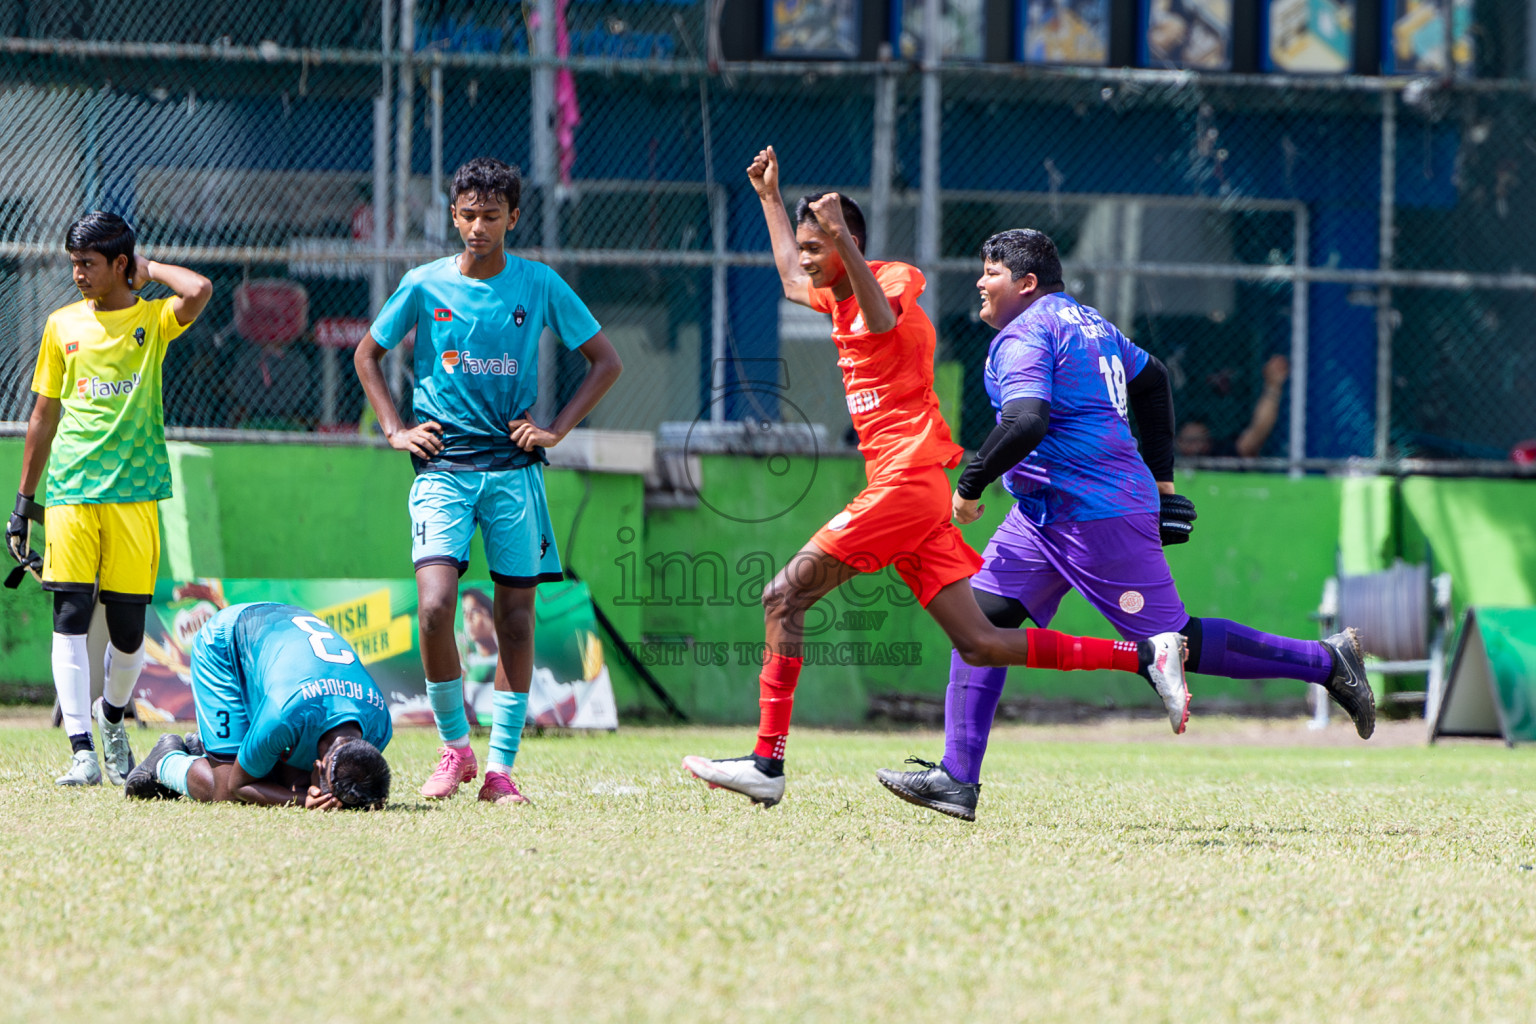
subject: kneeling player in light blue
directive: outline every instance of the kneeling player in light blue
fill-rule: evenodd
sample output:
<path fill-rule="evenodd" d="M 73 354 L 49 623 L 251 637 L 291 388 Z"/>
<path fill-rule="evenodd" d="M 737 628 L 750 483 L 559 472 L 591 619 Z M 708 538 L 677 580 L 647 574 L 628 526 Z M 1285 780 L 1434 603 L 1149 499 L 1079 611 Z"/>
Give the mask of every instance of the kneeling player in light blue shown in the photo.
<path fill-rule="evenodd" d="M 233 605 L 216 613 L 197 633 L 190 652 L 191 679 L 199 731 L 184 737 L 166 733 L 124 783 L 126 795 L 133 798 L 174 798 L 184 795 L 200 801 L 225 801 L 269 805 L 301 804 L 313 809 L 382 807 L 389 792 L 390 772 L 381 752 L 392 738 L 392 723 L 384 698 L 351 646 L 311 612 L 275 602 Z"/>
<path fill-rule="evenodd" d="M 456 170 L 450 192 L 452 216 L 465 250 L 407 272 L 355 353 L 355 368 L 390 446 L 410 453 L 417 473 L 409 499 L 421 645 L 427 689 L 442 746 L 437 767 L 420 792 L 431 798 L 448 798 L 479 773 L 464 709 L 462 668 L 453 631 L 459 577 L 466 570 L 474 529 L 480 528 L 494 585 L 493 617 L 499 645 L 487 773 L 479 798 L 497 803 L 527 803 L 510 777 L 524 724 L 533 665 L 534 599 L 536 584 L 563 579 L 543 486 L 544 449 L 557 444 L 590 413 L 621 373 L 621 360 L 585 305 L 550 267 L 507 255 L 503 240 L 518 218 L 521 182 L 517 170 L 498 160 L 478 157 Z M 539 338 L 546 327 L 589 363 L 583 383 L 545 429 L 529 418 L 539 390 Z M 401 343 L 414 328 L 414 427 L 403 424 L 379 364 L 384 352 Z"/>

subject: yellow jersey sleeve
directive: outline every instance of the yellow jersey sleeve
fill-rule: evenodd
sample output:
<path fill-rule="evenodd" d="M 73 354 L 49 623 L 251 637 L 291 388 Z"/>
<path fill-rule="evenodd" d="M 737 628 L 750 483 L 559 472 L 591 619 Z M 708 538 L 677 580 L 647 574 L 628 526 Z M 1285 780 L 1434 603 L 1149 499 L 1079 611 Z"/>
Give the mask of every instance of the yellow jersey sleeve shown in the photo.
<path fill-rule="evenodd" d="M 159 336 L 163 342 L 169 343 L 183 333 L 192 323 L 182 325 L 177 319 L 173 310 L 171 298 L 155 300 L 155 304 L 159 306 L 157 327 Z"/>
<path fill-rule="evenodd" d="M 59 340 L 54 317 L 50 316 L 46 323 L 41 342 L 31 390 L 43 397 L 58 398 L 63 396 L 65 361 Z"/>

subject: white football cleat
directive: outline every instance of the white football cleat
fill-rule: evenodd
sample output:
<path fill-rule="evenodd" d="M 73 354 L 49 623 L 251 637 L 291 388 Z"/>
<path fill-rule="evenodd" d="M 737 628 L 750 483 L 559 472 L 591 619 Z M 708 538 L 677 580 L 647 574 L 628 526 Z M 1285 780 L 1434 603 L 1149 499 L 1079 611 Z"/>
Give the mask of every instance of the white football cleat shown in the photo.
<path fill-rule="evenodd" d="M 748 796 L 754 803 L 766 808 L 773 806 L 782 800 L 786 781 L 782 773 L 775 776 L 768 775 L 759 767 L 757 757 L 750 754 L 740 758 L 713 760 L 695 755 L 684 758 L 682 764 L 685 769 L 714 788 L 723 788 Z"/>
<path fill-rule="evenodd" d="M 106 777 L 111 784 L 121 786 L 136 764 L 128 738 L 125 721 L 120 719 L 117 723 L 110 723 L 105 717 L 102 698 L 96 698 L 93 708 L 95 719 L 102 742 L 102 759 Z"/>
<path fill-rule="evenodd" d="M 68 770 L 55 780 L 58 786 L 93 786 L 101 784 L 102 776 L 95 750 L 82 750 L 73 753 Z"/>
<path fill-rule="evenodd" d="M 1174 734 L 1184 734 L 1189 716 L 1190 696 L 1185 679 L 1184 664 L 1187 654 L 1187 639 L 1179 633 L 1168 632 L 1149 637 L 1147 643 L 1151 645 L 1151 660 L 1147 667 L 1148 676 L 1165 705 Z"/>

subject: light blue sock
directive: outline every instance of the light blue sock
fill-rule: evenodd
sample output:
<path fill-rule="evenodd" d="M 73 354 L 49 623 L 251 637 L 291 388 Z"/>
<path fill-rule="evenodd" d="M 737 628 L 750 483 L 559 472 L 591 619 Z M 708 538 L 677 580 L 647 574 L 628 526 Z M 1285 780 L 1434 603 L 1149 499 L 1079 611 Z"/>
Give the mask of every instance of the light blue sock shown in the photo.
<path fill-rule="evenodd" d="M 442 741 L 450 744 L 468 737 L 470 730 L 464 709 L 464 694 L 462 678 L 439 682 L 426 681 L 427 695 L 433 711 L 433 717 Z"/>
<path fill-rule="evenodd" d="M 493 693 L 493 706 L 487 771 L 500 771 L 509 773 L 515 761 L 528 708 L 529 694 L 498 690 Z"/>
<path fill-rule="evenodd" d="M 164 755 L 157 766 L 156 776 L 159 782 L 183 796 L 188 794 L 187 779 L 192 765 L 196 759 L 188 752 L 174 751 Z"/>

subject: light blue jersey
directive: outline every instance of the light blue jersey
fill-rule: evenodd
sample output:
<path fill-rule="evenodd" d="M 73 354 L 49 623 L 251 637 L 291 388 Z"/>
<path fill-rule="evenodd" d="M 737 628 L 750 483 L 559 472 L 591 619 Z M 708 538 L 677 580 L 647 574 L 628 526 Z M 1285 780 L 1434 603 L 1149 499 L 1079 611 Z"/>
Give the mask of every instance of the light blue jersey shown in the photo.
<path fill-rule="evenodd" d="M 269 775 L 280 762 L 307 771 L 316 757 L 319 738 L 344 723 L 355 722 L 368 742 L 382 751 L 392 738 L 391 718 L 384 698 L 352 647 L 332 631 L 326 622 L 300 607 L 273 603 L 236 604 L 216 613 L 197 633 L 191 651 L 192 686 L 200 735 L 209 754 L 227 759 L 233 756 L 248 774 L 258 779 Z"/>
<path fill-rule="evenodd" d="M 1150 357 L 1093 309 L 1060 292 L 1038 299 L 997 334 L 988 351 L 984 384 L 994 407 L 999 410 L 1011 400 L 1030 398 L 1050 403 L 1048 431 L 1039 446 L 1003 476 L 1004 487 L 1019 501 L 1019 512 L 1036 525 L 1089 521 L 1159 510 L 1156 484 L 1140 455 L 1128 418 L 1128 383 L 1144 369 Z"/>
<path fill-rule="evenodd" d="M 417 470 L 488 471 L 528 464 L 528 455 L 510 440 L 508 423 L 529 411 L 537 400 L 539 338 L 548 327 L 569 350 L 578 348 L 598 333 L 601 327 L 574 291 L 550 267 L 507 254 L 507 266 L 495 277 L 481 280 L 461 274 L 455 255 L 410 270 L 371 326 L 371 335 L 384 349 L 395 347 L 415 328 L 413 403 L 416 419 L 437 421 L 443 428 L 444 449 L 428 463 L 415 459 Z"/>

